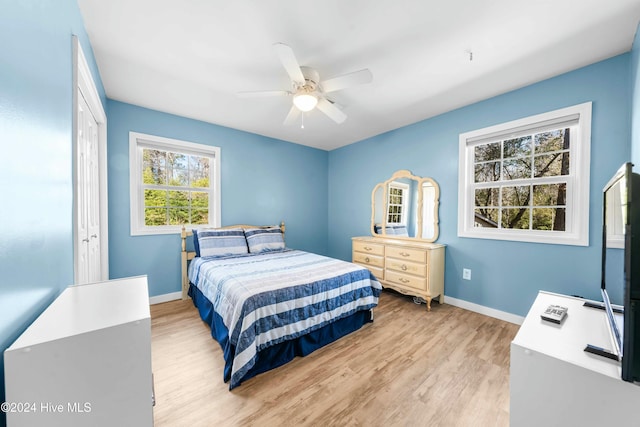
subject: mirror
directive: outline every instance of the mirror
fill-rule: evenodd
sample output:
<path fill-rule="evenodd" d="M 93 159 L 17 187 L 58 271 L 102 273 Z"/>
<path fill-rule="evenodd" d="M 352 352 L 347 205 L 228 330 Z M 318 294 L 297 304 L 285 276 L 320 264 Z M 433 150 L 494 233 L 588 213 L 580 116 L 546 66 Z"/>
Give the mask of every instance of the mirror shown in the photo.
<path fill-rule="evenodd" d="M 433 242 L 437 240 L 439 232 L 438 208 L 439 204 L 439 186 L 432 178 L 413 176 L 409 170 L 399 170 L 392 175 L 390 179 L 375 186 L 372 195 L 371 233 L 375 236 L 380 236 L 407 239 L 416 239 L 429 242 Z"/>

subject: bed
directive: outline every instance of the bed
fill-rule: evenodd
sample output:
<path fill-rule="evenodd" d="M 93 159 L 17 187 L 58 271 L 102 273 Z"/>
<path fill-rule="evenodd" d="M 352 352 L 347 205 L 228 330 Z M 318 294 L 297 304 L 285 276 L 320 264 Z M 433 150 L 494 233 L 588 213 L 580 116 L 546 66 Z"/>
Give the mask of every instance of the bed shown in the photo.
<path fill-rule="evenodd" d="M 211 329 L 212 337 L 221 345 L 225 362 L 223 378 L 230 390 L 256 375 L 283 365 L 297 356 L 305 356 L 317 349 L 359 329 L 373 319 L 373 308 L 377 305 L 382 286 L 368 270 L 355 264 L 303 251 L 286 248 L 284 244 L 284 222 L 279 227 L 242 225 L 182 232 L 182 270 L 183 298 L 191 297 L 202 319 Z M 194 251 L 187 251 L 186 238 L 193 234 Z"/>

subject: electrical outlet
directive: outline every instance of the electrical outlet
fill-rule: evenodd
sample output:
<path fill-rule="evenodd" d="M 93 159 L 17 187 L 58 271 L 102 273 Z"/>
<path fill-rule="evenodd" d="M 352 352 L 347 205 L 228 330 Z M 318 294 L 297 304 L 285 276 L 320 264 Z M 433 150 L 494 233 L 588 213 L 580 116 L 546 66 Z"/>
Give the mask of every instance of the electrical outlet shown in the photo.
<path fill-rule="evenodd" d="M 471 269 L 464 268 L 463 271 L 463 279 L 466 280 L 471 280 Z"/>

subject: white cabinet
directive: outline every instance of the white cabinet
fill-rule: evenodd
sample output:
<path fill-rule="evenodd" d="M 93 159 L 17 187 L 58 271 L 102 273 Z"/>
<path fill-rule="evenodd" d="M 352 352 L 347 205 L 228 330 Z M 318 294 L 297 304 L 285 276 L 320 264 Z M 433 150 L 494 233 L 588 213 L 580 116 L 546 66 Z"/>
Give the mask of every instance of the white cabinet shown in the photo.
<path fill-rule="evenodd" d="M 9 404 L 7 415 L 7 427 L 28 426 L 133 426 L 140 427 L 153 425 L 150 317 L 146 276 L 137 277 L 68 287 L 27 329 L 4 353 L 6 399 Z"/>
<path fill-rule="evenodd" d="M 511 345 L 510 382 L 510 427 L 535 426 L 640 426 L 640 386 L 620 380 L 620 363 L 582 351 L 589 344 L 608 349 L 613 347 L 603 310 L 583 306 L 584 300 L 577 298 L 545 292 L 540 292 Z M 551 304 L 568 307 L 568 313 L 561 326 L 541 320 L 540 314 Z"/>
<path fill-rule="evenodd" d="M 445 245 L 424 242 L 408 239 L 403 240 L 381 237 L 352 237 L 352 261 L 369 269 L 384 287 L 391 288 L 399 292 L 424 298 L 427 302 L 427 310 L 431 310 L 431 300 L 437 297 L 440 303 L 443 303 L 444 295 L 444 261 Z"/>

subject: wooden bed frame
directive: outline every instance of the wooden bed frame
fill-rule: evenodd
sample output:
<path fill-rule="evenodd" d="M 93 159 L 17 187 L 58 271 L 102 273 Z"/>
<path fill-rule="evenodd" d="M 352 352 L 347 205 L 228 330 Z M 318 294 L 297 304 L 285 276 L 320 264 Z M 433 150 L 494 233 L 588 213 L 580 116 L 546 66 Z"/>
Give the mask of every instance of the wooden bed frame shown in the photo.
<path fill-rule="evenodd" d="M 183 225 L 181 232 L 181 273 L 182 295 L 183 300 L 188 298 L 189 281 L 187 271 L 188 261 L 192 260 L 195 256 L 195 251 L 186 251 L 186 238 L 193 235 L 192 231 L 188 230 L 187 231 Z M 258 226 L 254 225 L 239 224 L 216 228 L 219 229 L 223 229 L 240 228 L 244 229 L 251 228 L 270 228 L 274 225 L 266 226 Z M 285 224 L 283 220 L 279 226 L 283 234 L 283 239 L 285 232 Z"/>

